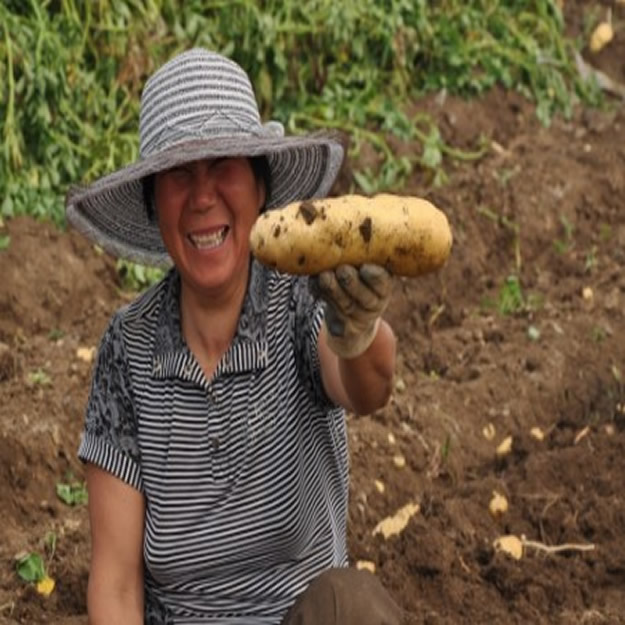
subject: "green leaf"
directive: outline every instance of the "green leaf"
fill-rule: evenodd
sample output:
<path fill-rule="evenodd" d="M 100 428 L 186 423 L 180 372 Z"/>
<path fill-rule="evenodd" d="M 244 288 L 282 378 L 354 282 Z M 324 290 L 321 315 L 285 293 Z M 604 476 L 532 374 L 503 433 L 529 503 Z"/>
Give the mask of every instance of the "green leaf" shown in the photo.
<path fill-rule="evenodd" d="M 121 280 L 123 289 L 133 291 L 141 291 L 160 280 L 164 274 L 164 270 L 156 267 L 149 267 L 131 262 L 123 259 L 118 259 L 116 266 L 118 274 Z"/>
<path fill-rule="evenodd" d="M 38 582 L 46 577 L 46 572 L 44 563 L 42 558 L 37 552 L 32 552 L 18 560 L 16 567 L 18 576 L 25 581 L 30 582 Z"/>
<path fill-rule="evenodd" d="M 422 159 L 422 164 L 430 169 L 435 169 L 441 164 L 442 160 L 442 154 L 440 149 L 437 144 L 427 143 L 424 148 Z"/>
<path fill-rule="evenodd" d="M 65 336 L 65 332 L 61 329 L 57 328 L 54 328 L 50 330 L 48 334 L 48 338 L 52 341 L 57 341 L 61 339 Z"/>
<path fill-rule="evenodd" d="M 88 495 L 85 482 L 74 482 L 70 483 L 56 483 L 56 494 L 66 505 L 77 505 L 86 504 L 88 500 Z"/>
<path fill-rule="evenodd" d="M 266 107 L 270 107 L 272 103 L 273 85 L 271 76 L 266 68 L 262 68 L 259 73 L 257 85 L 258 93 L 264 106 Z"/>
<path fill-rule="evenodd" d="M 10 195 L 7 195 L 3 201 L 2 206 L 0 210 L 0 214 L 4 217 L 10 217 L 14 216 L 14 208 L 13 201 Z"/>
<path fill-rule="evenodd" d="M 8 249 L 11 240 L 10 235 L 0 235 L 0 251 Z"/>
<path fill-rule="evenodd" d="M 367 176 L 364 172 L 354 171 L 353 174 L 355 180 L 364 193 L 369 195 L 375 193 L 376 187 L 371 181 L 369 176 Z"/>
<path fill-rule="evenodd" d="M 48 386 L 53 382 L 49 374 L 43 369 L 40 368 L 28 373 L 28 381 L 30 385 Z"/>
<path fill-rule="evenodd" d="M 498 309 L 501 315 L 505 315 L 517 313 L 521 311 L 525 306 L 525 302 L 522 291 L 520 282 L 518 277 L 514 275 L 509 275 L 500 290 L 498 300 Z"/>
<path fill-rule="evenodd" d="M 433 127 L 430 131 L 424 144 L 424 148 L 422 158 L 423 165 L 433 170 L 438 168 L 442 164 L 443 157 L 441 149 L 441 138 L 440 133 L 437 127 Z"/>

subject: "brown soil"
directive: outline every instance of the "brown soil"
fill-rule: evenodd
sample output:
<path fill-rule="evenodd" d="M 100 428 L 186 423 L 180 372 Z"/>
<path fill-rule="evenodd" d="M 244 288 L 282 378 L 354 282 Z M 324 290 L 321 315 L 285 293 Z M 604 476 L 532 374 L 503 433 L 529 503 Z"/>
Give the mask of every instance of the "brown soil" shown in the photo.
<path fill-rule="evenodd" d="M 378 575 L 418 624 L 449 625 L 462 623 L 625 624 L 625 499 L 621 488 L 625 469 L 625 149 L 625 109 L 616 103 L 607 111 L 577 111 L 573 120 L 556 120 L 549 129 L 537 124 L 531 106 L 517 95 L 496 91 L 477 101 L 429 100 L 415 103 L 439 119 L 448 142 L 471 148 L 482 134 L 495 143 L 486 158 L 449 169 L 449 184 L 432 192 L 418 173 L 402 192 L 428 196 L 449 215 L 456 240 L 450 261 L 441 273 L 419 280 L 399 280 L 388 315 L 400 339 L 396 391 L 387 409 L 369 417 L 349 420 L 353 471 L 349 535 L 352 559 L 373 561 Z M 59 232 L 50 226 L 20 217 L 3 225 L 12 240 L 0 259 L 0 623 L 86 625 L 85 598 L 89 556 L 88 520 L 84 506 L 69 507 L 56 497 L 55 484 L 84 474 L 75 457 L 92 365 L 76 356 L 78 348 L 95 346 L 111 313 L 124 301 L 112 260 L 99 254 L 77 234 Z M 14 558 L 18 553 L 36 550 L 47 555 L 49 572 L 58 585 L 47 599 L 16 577 Z M 614 43 L 591 61 L 625 83 L 625 33 L 621 28 Z M 411 501 L 421 507 L 399 535 L 386 539 L 372 532 L 377 523 Z M 517 311 L 501 313 L 501 288 L 512 274 L 520 277 L 524 305 Z M 527 547 L 519 561 L 493 549 L 493 540 L 509 533 L 541 544 Z M 487 511 L 494 490 L 508 498 L 510 508 L 498 519 Z M 566 3 L 570 23 L 581 23 L 582 3 Z M 512 452 L 499 458 L 494 450 L 507 435 L 513 437 Z M 57 535 L 54 554 L 44 546 L 50 531 Z M 541 428 L 545 439 L 534 438 L 531 428 Z M 490 423 L 495 433 L 490 441 L 483 432 Z M 406 461 L 401 469 L 393 459 L 400 453 Z"/>

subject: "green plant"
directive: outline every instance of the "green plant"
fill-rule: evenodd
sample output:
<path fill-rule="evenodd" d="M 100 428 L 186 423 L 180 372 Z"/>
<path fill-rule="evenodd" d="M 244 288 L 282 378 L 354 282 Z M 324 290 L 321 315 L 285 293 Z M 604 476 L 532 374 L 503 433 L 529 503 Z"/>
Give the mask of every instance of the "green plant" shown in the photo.
<path fill-rule="evenodd" d="M 598 325 L 592 326 L 591 334 L 592 340 L 597 343 L 602 343 L 607 337 L 607 333 L 605 329 Z"/>
<path fill-rule="evenodd" d="M 499 291 L 497 302 L 497 309 L 500 314 L 507 315 L 521 312 L 525 307 L 525 302 L 519 278 L 515 275 L 509 275 L 506 279 Z"/>
<path fill-rule="evenodd" d="M 56 484 L 56 493 L 60 500 L 66 504 L 71 506 L 76 505 L 82 505 L 87 503 L 88 499 L 88 495 L 86 485 L 84 482 L 72 481 L 68 483 L 60 482 Z"/>
<path fill-rule="evenodd" d="M 28 373 L 28 384 L 35 386 L 47 386 L 51 385 L 52 381 L 50 375 L 42 368 L 37 369 Z"/>
<path fill-rule="evenodd" d="M 37 552 L 26 552 L 17 556 L 16 561 L 16 573 L 23 581 L 35 584 L 36 591 L 43 596 L 48 596 L 53 592 L 55 585 L 55 581 L 48 575 L 46 563 L 41 555 Z M 48 532 L 44 539 L 44 546 L 48 555 L 49 561 L 54 556 L 56 545 L 56 534 L 53 532 Z"/>
<path fill-rule="evenodd" d="M 116 262 L 116 269 L 121 282 L 122 290 L 136 292 L 142 291 L 162 278 L 164 274 L 164 270 L 159 268 L 145 266 L 121 259 Z"/>
<path fill-rule="evenodd" d="M 586 253 L 585 257 L 584 266 L 584 271 L 587 273 L 591 273 L 595 268 L 597 264 L 597 253 L 598 249 L 596 245 L 593 245 L 590 250 Z"/>
<path fill-rule="evenodd" d="M 11 239 L 10 235 L 0 234 L 0 251 L 8 249 Z"/>
<path fill-rule="evenodd" d="M 501 187 L 505 188 L 513 177 L 516 176 L 520 169 L 517 165 L 514 167 L 509 167 L 500 169 L 493 172 L 493 175 Z"/>
<path fill-rule="evenodd" d="M 40 554 L 36 552 L 30 552 L 19 557 L 16 563 L 16 570 L 19 577 L 24 581 L 36 583 L 42 581 L 47 575 L 44 561 Z"/>
<path fill-rule="evenodd" d="M 45 534 L 44 540 L 44 545 L 46 549 L 48 556 L 48 560 L 52 560 L 56 551 L 57 540 L 57 536 L 54 531 L 50 531 Z"/>
<path fill-rule="evenodd" d="M 353 156 L 368 144 L 378 157 L 375 164 L 357 171 L 352 184 L 368 193 L 398 186 L 418 167 L 432 184 L 444 183 L 446 160 L 478 158 L 485 148 L 481 145 L 466 153 L 447 144 L 435 122 L 423 114 L 408 114 L 411 104 L 426 93 L 477 95 L 497 84 L 517 90 L 536 103 L 536 114 L 545 125 L 557 112 L 569 116 L 576 101 L 599 103 L 601 94 L 596 84 L 584 82 L 575 68 L 574 53 L 583 43 L 567 38 L 561 14 L 554 0 L 364 0 L 357 2 L 274 0 L 105 0 L 96 2 L 33 0 L 0 2 L 0 71 L 5 79 L 0 96 L 0 130 L 3 140 L 0 152 L 0 216 L 28 214 L 64 224 L 63 198 L 70 184 L 87 181 L 137 159 L 139 94 L 147 76 L 174 52 L 193 46 L 205 46 L 231 56 L 249 71 L 264 118 L 278 118 L 292 133 L 335 127 L 350 133 Z M 405 142 L 411 142 L 409 154 L 400 149 Z"/>
<path fill-rule="evenodd" d="M 542 295 L 533 293 L 525 294 L 522 287 L 519 277 L 514 274 L 507 276 L 499 289 L 495 299 L 485 299 L 482 303 L 483 307 L 489 309 L 495 309 L 499 314 L 504 316 L 530 312 L 540 309 L 543 305 L 543 299 Z M 537 340 L 541 334 L 531 325 L 528 329 L 528 337 L 532 340 Z"/>
<path fill-rule="evenodd" d="M 57 341 L 61 339 L 65 336 L 65 332 L 61 329 L 57 328 L 54 328 L 50 330 L 48 334 L 48 338 L 52 341 Z"/>
<path fill-rule="evenodd" d="M 563 254 L 569 251 L 572 247 L 574 242 L 573 238 L 574 228 L 573 224 L 563 215 L 560 216 L 560 221 L 563 231 L 563 238 L 554 240 L 554 247 L 558 253 Z"/>

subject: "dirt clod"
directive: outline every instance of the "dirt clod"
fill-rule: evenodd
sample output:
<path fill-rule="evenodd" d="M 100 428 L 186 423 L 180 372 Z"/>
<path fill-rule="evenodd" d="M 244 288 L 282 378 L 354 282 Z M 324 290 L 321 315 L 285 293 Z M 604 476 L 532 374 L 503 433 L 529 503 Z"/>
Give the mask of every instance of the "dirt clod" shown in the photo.
<path fill-rule="evenodd" d="M 359 231 L 364 242 L 367 243 L 371 240 L 372 232 L 372 219 L 368 217 L 363 220 L 359 226 Z"/>
<path fill-rule="evenodd" d="M 308 201 L 303 201 L 299 207 L 299 211 L 307 225 L 312 224 L 315 220 L 317 216 L 317 210 L 315 206 L 312 202 Z"/>

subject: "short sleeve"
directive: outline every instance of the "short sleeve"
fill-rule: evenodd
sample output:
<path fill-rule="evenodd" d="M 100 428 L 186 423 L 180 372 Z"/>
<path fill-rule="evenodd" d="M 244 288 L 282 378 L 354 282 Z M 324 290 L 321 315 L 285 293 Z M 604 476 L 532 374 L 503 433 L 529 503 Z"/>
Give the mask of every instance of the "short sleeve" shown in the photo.
<path fill-rule="evenodd" d="M 308 286 L 307 279 L 298 277 L 293 279 L 292 296 L 292 305 L 295 312 L 295 349 L 297 365 L 300 377 L 309 387 L 315 401 L 323 408 L 338 408 L 337 404 L 328 397 L 322 382 L 321 371 L 318 349 L 318 340 L 324 317 L 324 310 L 322 302 L 313 296 Z"/>
<path fill-rule="evenodd" d="M 113 318 L 104 334 L 99 347 L 93 373 L 90 393 L 87 405 L 84 428 L 77 456 L 84 462 L 90 462 L 109 472 L 138 490 L 142 490 L 136 411 L 133 396 L 128 360 L 123 335 L 122 317 L 119 312 Z"/>

